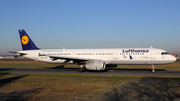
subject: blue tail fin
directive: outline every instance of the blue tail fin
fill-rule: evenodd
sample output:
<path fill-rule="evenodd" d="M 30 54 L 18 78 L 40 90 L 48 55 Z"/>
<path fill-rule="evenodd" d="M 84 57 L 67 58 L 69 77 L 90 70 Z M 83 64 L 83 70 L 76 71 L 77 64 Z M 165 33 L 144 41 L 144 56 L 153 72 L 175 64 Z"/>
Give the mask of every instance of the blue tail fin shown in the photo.
<path fill-rule="evenodd" d="M 24 50 L 35 50 L 39 49 L 33 42 L 30 37 L 29 37 L 25 31 L 26 30 L 19 30 L 20 39 L 23 51 Z"/>

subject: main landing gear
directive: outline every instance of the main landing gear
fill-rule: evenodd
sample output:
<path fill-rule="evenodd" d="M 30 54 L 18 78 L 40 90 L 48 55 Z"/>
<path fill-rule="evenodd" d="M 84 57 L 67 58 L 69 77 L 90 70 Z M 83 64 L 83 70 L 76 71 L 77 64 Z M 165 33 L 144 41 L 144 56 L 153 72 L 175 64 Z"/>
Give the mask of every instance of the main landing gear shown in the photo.
<path fill-rule="evenodd" d="M 81 72 L 79 73 L 84 72 L 86 71 L 86 69 L 84 65 L 80 65 L 80 69 L 79 67 L 78 72 Z"/>
<path fill-rule="evenodd" d="M 155 71 L 155 66 L 153 65 L 151 65 L 152 69 L 152 73 L 156 72 Z"/>

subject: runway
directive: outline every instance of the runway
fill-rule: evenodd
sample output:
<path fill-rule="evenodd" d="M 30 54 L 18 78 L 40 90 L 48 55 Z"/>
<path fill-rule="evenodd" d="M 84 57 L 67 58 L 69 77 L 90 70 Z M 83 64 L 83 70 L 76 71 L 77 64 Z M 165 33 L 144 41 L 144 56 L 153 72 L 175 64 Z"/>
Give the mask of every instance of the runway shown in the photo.
<path fill-rule="evenodd" d="M 0 68 L 0 72 L 18 73 L 44 73 L 61 74 L 80 74 L 97 75 L 116 75 L 133 76 L 180 76 L 180 71 L 174 71 L 160 70 L 156 70 L 156 72 L 154 73 L 151 72 L 151 69 L 111 69 L 104 71 L 88 71 L 80 73 L 79 73 L 77 68 L 63 68 L 59 69 L 45 68 Z"/>

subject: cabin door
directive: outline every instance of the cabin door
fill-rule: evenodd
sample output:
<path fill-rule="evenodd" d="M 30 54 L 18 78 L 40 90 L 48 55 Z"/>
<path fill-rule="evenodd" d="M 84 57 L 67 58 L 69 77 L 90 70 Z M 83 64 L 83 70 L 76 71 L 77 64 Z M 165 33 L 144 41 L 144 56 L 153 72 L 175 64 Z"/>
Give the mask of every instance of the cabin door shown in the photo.
<path fill-rule="evenodd" d="M 150 53 L 150 59 L 156 59 L 156 51 L 155 50 L 151 50 Z"/>
<path fill-rule="evenodd" d="M 35 52 L 34 57 L 34 58 L 37 62 L 39 55 L 40 57 L 40 53 Z"/>
<path fill-rule="evenodd" d="M 115 52 L 113 54 L 113 59 L 118 59 L 118 54 L 119 53 Z"/>
<path fill-rule="evenodd" d="M 78 52 L 73 52 L 73 57 L 76 57 L 77 53 Z"/>

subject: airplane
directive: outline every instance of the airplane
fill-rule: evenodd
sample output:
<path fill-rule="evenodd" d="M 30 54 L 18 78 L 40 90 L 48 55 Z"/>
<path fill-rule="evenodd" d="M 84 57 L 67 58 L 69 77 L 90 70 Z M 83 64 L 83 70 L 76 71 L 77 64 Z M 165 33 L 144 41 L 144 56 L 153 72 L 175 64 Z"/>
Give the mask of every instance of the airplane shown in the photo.
<path fill-rule="evenodd" d="M 97 70 L 95 71 L 101 70 L 105 70 L 107 66 L 108 67 L 117 67 L 117 65 L 151 65 L 152 67 L 152 71 L 154 74 L 155 70 L 155 66 L 153 65 L 167 64 L 172 63 L 176 61 L 176 58 L 168 53 L 168 52 L 162 49 L 152 48 L 117 48 L 97 49 L 64 49 L 66 48 L 60 49 L 41 49 L 37 47 L 25 31 L 25 30 L 21 29 L 23 30 L 19 30 L 20 39 L 22 47 L 22 51 L 15 51 L 17 52 L 11 51 L 7 51 L 11 53 L 15 53 L 18 55 L 35 60 L 37 61 L 49 63 L 66 64 L 75 64 L 80 65 L 80 67 L 77 72 L 83 72 L 87 70 Z"/>

